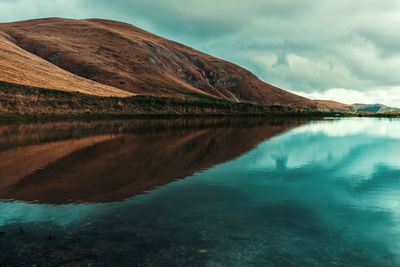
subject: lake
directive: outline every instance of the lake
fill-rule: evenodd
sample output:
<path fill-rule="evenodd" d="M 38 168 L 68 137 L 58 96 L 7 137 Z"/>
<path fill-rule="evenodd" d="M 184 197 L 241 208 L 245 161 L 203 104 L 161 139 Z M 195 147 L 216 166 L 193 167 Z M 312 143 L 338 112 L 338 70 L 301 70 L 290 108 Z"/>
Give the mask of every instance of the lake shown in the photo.
<path fill-rule="evenodd" d="M 126 266 L 308 266 L 333 266 L 370 267 L 400 266 L 400 119 L 347 118 L 343 119 L 328 118 L 315 120 L 250 118 L 238 119 L 192 119 L 48 122 L 29 124 L 0 124 L 0 266 Z"/>

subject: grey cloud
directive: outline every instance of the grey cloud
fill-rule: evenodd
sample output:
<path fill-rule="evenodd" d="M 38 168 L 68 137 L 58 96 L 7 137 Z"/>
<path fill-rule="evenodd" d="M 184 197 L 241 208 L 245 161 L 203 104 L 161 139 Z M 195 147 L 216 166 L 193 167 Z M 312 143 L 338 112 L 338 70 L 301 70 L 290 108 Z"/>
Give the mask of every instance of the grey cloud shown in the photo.
<path fill-rule="evenodd" d="M 276 85 L 300 92 L 321 92 L 336 88 L 350 89 L 365 92 L 384 87 L 391 90 L 400 86 L 400 76 L 397 71 L 400 67 L 400 41 L 397 28 L 400 22 L 400 0 L 386 0 L 382 1 L 366 0 L 361 3 L 342 0 L 313 1 L 309 0 L 218 0 L 168 0 L 116 0 L 112 1 L 100 0 L 0 0 L 0 20 L 18 20 L 26 18 L 49 16 L 78 17 L 100 17 L 125 21 L 219 57 L 232 61 L 249 69 L 261 78 Z"/>

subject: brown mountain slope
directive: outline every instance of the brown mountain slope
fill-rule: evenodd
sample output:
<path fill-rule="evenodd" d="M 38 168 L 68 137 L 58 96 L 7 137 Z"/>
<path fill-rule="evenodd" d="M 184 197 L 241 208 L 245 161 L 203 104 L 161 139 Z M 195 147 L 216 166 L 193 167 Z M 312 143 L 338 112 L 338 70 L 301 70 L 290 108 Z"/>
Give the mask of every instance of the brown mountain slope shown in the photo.
<path fill-rule="evenodd" d="M 105 85 L 80 77 L 62 69 L 50 63 L 45 60 L 30 53 L 17 46 L 14 39 L 5 33 L 0 32 L 0 80 L 10 82 L 21 84 L 62 90 L 75 92 L 76 91 L 92 95 L 125 97 L 133 94 L 122 90 Z"/>
<path fill-rule="evenodd" d="M 2 45 L 1 66 L 10 65 L 14 68 L 2 67 L 0 71 L 0 80 L 37 86 L 69 90 L 94 91 L 113 95 L 122 94 L 116 88 L 135 94 L 159 96 L 180 97 L 212 96 L 236 102 L 244 101 L 268 105 L 284 105 L 306 107 L 315 107 L 315 103 L 307 99 L 290 93 L 263 82 L 246 70 L 236 65 L 210 56 L 182 45 L 154 35 L 128 24 L 112 21 L 95 19 L 79 20 L 53 18 L 0 24 Z M 115 91 L 102 85 L 112 86 Z M 89 79 L 97 83 L 88 83 Z M 24 66 L 20 70 L 17 66 Z M 77 78 L 78 75 L 86 79 Z M 18 51 L 12 53 L 6 51 Z M 36 69 L 38 65 L 43 67 Z"/>

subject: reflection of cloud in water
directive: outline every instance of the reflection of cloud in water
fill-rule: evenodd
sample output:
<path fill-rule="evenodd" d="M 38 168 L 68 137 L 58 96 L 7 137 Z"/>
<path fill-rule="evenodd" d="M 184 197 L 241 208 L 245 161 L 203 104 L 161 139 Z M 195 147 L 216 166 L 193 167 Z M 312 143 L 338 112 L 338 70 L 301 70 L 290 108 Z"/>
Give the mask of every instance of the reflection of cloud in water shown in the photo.
<path fill-rule="evenodd" d="M 265 142 L 250 154 L 212 170 L 208 174 L 209 179 L 224 173 L 221 183 L 228 183 L 238 185 L 252 197 L 255 202 L 261 205 L 271 202 L 278 203 L 287 202 L 305 205 L 319 214 L 320 218 L 328 225 L 336 230 L 358 235 L 366 240 L 382 241 L 386 245 L 390 246 L 390 250 L 400 253 L 400 181 L 400 143 L 397 139 L 396 134 L 400 133 L 400 120 L 377 120 L 373 119 L 363 120 L 345 119 L 336 121 L 324 121 L 302 126 L 282 135 Z M 246 176 L 235 175 L 243 170 L 254 173 L 249 180 Z"/>
<path fill-rule="evenodd" d="M 319 122 L 300 127 L 261 145 L 261 147 L 251 163 L 251 168 L 258 169 L 268 168 L 275 165 L 275 159 L 284 157 L 288 158 L 287 165 L 288 168 L 298 168 L 311 164 L 318 164 L 323 163 L 325 167 L 329 166 L 342 174 L 350 176 L 363 174 L 364 178 L 369 178 L 365 174 L 373 175 L 376 163 L 388 166 L 396 167 L 400 166 L 400 148 L 400 143 L 395 139 L 391 137 L 397 133 L 391 133 L 397 131 L 400 139 L 400 120 L 378 120 L 370 119 L 365 122 L 365 120 L 346 119 L 329 122 Z M 340 132 L 342 129 L 347 135 L 343 134 L 337 135 L 331 133 L 335 132 Z M 354 130 L 360 123 L 360 129 Z M 393 129 L 390 129 L 390 123 L 393 123 Z M 386 130 L 381 131 L 382 127 Z"/>
<path fill-rule="evenodd" d="M 363 135 L 365 134 L 371 137 L 383 137 L 386 139 L 400 139 L 400 120 L 396 119 L 382 119 L 360 118 L 349 118 L 347 119 L 330 120 L 331 122 L 326 121 L 322 121 L 301 127 L 298 128 L 292 131 L 298 133 L 304 133 L 313 134 L 320 133 L 330 137 L 348 137 L 354 135 Z"/>
<path fill-rule="evenodd" d="M 101 223 L 91 229 L 99 234 L 112 234 L 120 228 L 134 236 L 138 233 L 154 246 L 162 240 L 167 240 L 174 245 L 190 247 L 195 239 L 195 246 L 204 241 L 214 254 L 210 253 L 218 263 L 228 259 L 237 264 L 247 265 L 296 266 L 334 266 L 333 261 L 340 266 L 399 266 L 400 258 L 400 159 L 398 154 L 400 144 L 391 132 L 396 131 L 400 121 L 395 120 L 355 119 L 329 121 L 319 121 L 295 129 L 265 141 L 249 152 L 235 159 L 206 170 L 200 171 L 189 177 L 169 184 L 140 197 L 119 203 L 106 205 L 102 204 L 53 206 L 47 206 L 31 204 L 19 204 L 19 216 L 37 216 L 38 220 L 49 214 L 56 214 L 58 223 L 63 223 L 62 218 L 68 222 L 80 222 L 94 218 Z M 275 257 L 287 260 L 279 265 L 271 264 Z M 121 214 L 117 222 L 111 215 Z M 30 215 L 21 215 L 32 207 Z M 339 134 L 341 128 L 345 134 Z M 8 214 L 14 212 L 9 208 Z M 309 259 L 315 260 L 311 265 Z"/>
<path fill-rule="evenodd" d="M 375 189 L 391 191 L 395 187 L 400 186 L 400 152 L 400 142 L 384 136 L 371 135 L 363 126 L 367 124 L 370 128 L 381 129 L 381 124 L 385 125 L 387 131 L 392 130 L 387 125 L 393 121 L 395 130 L 400 121 L 378 120 L 370 119 L 368 123 L 364 123 L 363 120 L 356 121 L 349 119 L 329 122 L 319 122 L 300 127 L 263 143 L 258 148 L 248 155 L 219 167 L 224 171 L 238 170 L 242 169 L 265 173 L 265 183 L 278 182 L 277 178 L 287 178 L 279 181 L 285 182 L 289 177 L 293 181 L 305 183 L 310 180 L 314 186 L 319 184 L 330 192 L 334 184 L 341 184 L 340 190 L 350 193 L 352 188 L 361 188 L 372 183 L 376 186 L 381 180 L 384 186 Z M 361 122 L 361 130 L 354 134 L 338 137 L 324 134 L 331 131 L 314 131 L 318 127 L 322 129 L 335 129 L 348 124 L 357 124 Z M 375 192 L 375 194 L 382 194 L 385 192 Z M 276 171 L 286 170 L 286 173 Z M 294 183 L 297 189 L 299 184 Z M 386 183 L 390 182 L 390 186 Z M 289 186 L 293 184 L 285 184 Z"/>

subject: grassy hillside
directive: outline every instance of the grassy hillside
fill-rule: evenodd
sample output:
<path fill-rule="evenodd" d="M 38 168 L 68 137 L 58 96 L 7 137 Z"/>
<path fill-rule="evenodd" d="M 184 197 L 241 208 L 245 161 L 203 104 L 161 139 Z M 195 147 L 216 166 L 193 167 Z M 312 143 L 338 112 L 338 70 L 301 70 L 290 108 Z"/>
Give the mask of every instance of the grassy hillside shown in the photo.
<path fill-rule="evenodd" d="M 249 102 L 261 105 L 281 105 L 310 108 L 316 108 L 315 104 L 308 99 L 273 86 L 262 81 L 242 67 L 195 50 L 191 48 L 155 35 L 128 24 L 115 21 L 96 19 L 79 20 L 56 18 L 48 18 L 10 23 L 0 23 L 0 80 L 24 85 L 57 89 L 70 92 L 78 91 L 85 94 L 117 97 L 139 95 L 187 99 L 193 94 L 200 94 L 205 96 L 227 100 L 233 102 Z"/>

